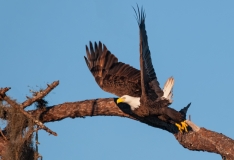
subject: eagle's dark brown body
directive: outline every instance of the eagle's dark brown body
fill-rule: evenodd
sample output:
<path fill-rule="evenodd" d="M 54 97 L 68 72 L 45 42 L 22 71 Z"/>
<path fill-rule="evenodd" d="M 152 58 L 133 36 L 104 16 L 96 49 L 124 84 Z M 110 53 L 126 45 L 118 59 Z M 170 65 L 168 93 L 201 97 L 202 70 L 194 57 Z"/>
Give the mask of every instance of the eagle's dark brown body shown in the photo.
<path fill-rule="evenodd" d="M 183 115 L 179 112 L 173 109 L 174 108 L 167 107 L 172 103 L 169 103 L 167 99 L 163 98 L 161 98 L 154 101 L 150 101 L 150 100 L 145 102 L 141 101 L 141 106 L 149 106 L 147 107 L 139 107 L 139 111 L 138 109 L 133 110 L 135 111 L 133 112 L 142 117 L 143 117 L 150 115 L 157 115 L 158 118 L 164 121 L 169 122 L 175 124 L 173 123 L 178 123 L 183 121 L 184 119 Z M 142 110 L 141 108 L 145 108 L 148 110 L 142 111 Z M 143 113 L 148 113 L 148 115 L 147 114 L 145 115 L 141 113 Z"/>
<path fill-rule="evenodd" d="M 145 26 L 145 15 L 143 10 L 140 11 L 138 7 L 138 14 L 135 10 L 137 16 L 136 17 L 139 25 L 140 33 L 140 71 L 128 65 L 118 61 L 118 60 L 101 42 L 92 44 L 91 41 L 89 47 L 87 45 L 86 48 L 87 58 L 85 57 L 86 62 L 88 67 L 93 75 L 97 83 L 104 91 L 109 92 L 118 96 L 128 95 L 134 97 L 140 97 L 140 106 L 132 111 L 139 116 L 143 117 L 153 115 L 157 116 L 160 119 L 169 123 L 178 123 L 183 121 L 184 119 L 183 115 L 179 112 L 167 106 L 171 105 L 171 100 L 164 97 L 164 92 L 160 87 L 152 64 Z"/>

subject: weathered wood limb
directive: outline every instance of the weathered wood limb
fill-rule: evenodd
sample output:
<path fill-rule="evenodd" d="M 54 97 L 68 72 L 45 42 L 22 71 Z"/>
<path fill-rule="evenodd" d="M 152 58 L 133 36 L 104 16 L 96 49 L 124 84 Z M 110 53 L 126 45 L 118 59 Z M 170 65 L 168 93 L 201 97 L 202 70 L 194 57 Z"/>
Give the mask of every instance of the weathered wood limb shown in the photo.
<path fill-rule="evenodd" d="M 227 159 L 234 159 L 234 141 L 224 135 L 208 130 L 204 128 L 200 128 L 190 121 L 186 120 L 192 129 L 187 133 L 175 132 L 176 128 L 172 128 L 175 127 L 163 123 L 152 117 L 143 118 L 137 117 L 132 114 L 128 108 L 124 108 L 125 110 L 119 106 L 117 106 L 113 99 L 109 98 L 110 99 L 105 99 L 89 100 L 78 102 L 60 104 L 49 108 L 41 116 L 41 122 L 48 122 L 61 120 L 67 117 L 76 118 L 74 117 L 97 116 L 116 116 L 125 117 L 136 120 L 154 127 L 156 127 L 167 130 L 169 132 L 173 133 L 176 138 L 181 145 L 186 148 L 190 150 L 199 151 L 204 151 L 211 152 L 219 154 Z M 36 115 L 38 111 L 31 111 Z"/>
<path fill-rule="evenodd" d="M 182 133 L 175 134 L 175 136 L 179 143 L 185 148 L 195 151 L 205 151 L 219 154 L 226 160 L 233 160 L 234 158 L 234 140 L 226 136 L 221 133 L 219 133 L 205 129 L 206 128 L 199 128 L 198 126 L 199 130 L 195 131 L 191 131 L 185 134 L 180 134 Z"/>
<path fill-rule="evenodd" d="M 47 122 L 59 121 L 63 119 L 68 117 L 73 118 L 91 116 L 117 116 L 124 117 L 139 121 L 148 125 L 166 130 L 174 135 L 178 142 L 184 147 L 190 150 L 197 151 L 204 151 L 211 152 L 219 154 L 227 160 L 234 159 L 234 141 L 226 136 L 206 129 L 204 128 L 200 128 L 194 124 L 190 121 L 186 121 L 191 125 L 191 130 L 187 133 L 183 133 L 177 132 L 177 128 L 172 125 L 164 123 L 166 122 L 161 122 L 157 118 L 153 117 L 140 118 L 133 114 L 128 106 L 122 105 L 124 106 L 117 106 L 115 102 L 116 99 L 110 98 L 105 99 L 100 99 L 88 100 L 77 102 L 68 102 L 46 108 L 43 112 L 39 109 L 38 110 L 28 111 L 28 113 L 35 117 L 40 117 L 40 121 L 44 123 Z M 6 141 L 0 136 L 0 154 L 4 148 L 2 144 Z"/>
<path fill-rule="evenodd" d="M 116 103 L 116 99 L 111 98 L 107 98 L 105 99 L 98 99 L 88 100 L 76 102 L 69 102 L 54 106 L 50 107 L 47 107 L 45 111 L 40 115 L 40 121 L 45 122 L 49 122 L 58 121 L 68 117 L 73 118 L 79 117 L 94 116 L 114 116 L 125 117 L 136 120 L 154 127 L 160 128 L 166 130 L 171 133 L 177 133 L 178 131 L 177 127 L 174 125 L 166 123 L 157 118 L 153 116 L 151 116 L 143 118 L 133 114 L 131 111 L 129 106 L 125 104 L 119 104 L 117 107 Z M 42 112 L 39 110 L 34 110 L 36 111 L 31 111 L 32 113 L 31 114 L 36 116 L 38 113 L 36 112 Z"/>
<path fill-rule="evenodd" d="M 187 120 L 187 122 L 191 127 L 190 131 L 187 133 L 174 132 L 178 129 L 176 127 L 163 123 L 153 117 L 141 118 L 136 116 L 132 114 L 128 106 L 117 106 L 113 98 L 107 98 L 107 99 L 85 100 L 87 101 L 73 102 L 69 103 L 69 102 L 47 108 L 47 109 L 40 117 L 42 122 L 47 122 L 58 121 L 68 117 L 73 118 L 79 117 L 94 116 L 117 116 L 124 117 L 139 121 L 147 124 L 151 126 L 160 128 L 168 131 L 169 132 L 173 133 L 179 143 L 184 147 L 190 150 L 197 151 L 204 151 L 211 152 L 219 154 L 224 157 L 228 160 L 230 159 L 234 159 L 234 141 L 224 135 L 208 130 L 204 128 L 200 128 L 190 121 Z M 32 115 L 36 115 L 38 111 L 32 111 Z"/>

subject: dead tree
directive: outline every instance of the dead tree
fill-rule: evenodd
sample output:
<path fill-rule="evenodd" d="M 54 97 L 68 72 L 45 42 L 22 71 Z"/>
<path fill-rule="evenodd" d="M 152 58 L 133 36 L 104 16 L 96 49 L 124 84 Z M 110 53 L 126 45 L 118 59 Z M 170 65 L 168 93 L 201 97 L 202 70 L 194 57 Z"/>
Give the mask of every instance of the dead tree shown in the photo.
<path fill-rule="evenodd" d="M 234 159 L 234 140 L 222 134 L 203 128 L 198 127 L 192 121 L 186 120 L 190 127 L 189 132 L 185 133 L 179 132 L 176 126 L 162 121 L 154 116 L 145 117 L 143 118 L 133 114 L 130 108 L 127 104 L 116 104 L 116 98 L 111 98 L 87 100 L 75 102 L 67 102 L 65 103 L 47 107 L 46 102 L 43 98 L 59 84 L 59 82 L 55 81 L 44 90 L 33 92 L 33 97 L 27 97 L 26 101 L 20 104 L 5 94 L 11 88 L 4 88 L 0 89 L 0 113 L 0 118 L 7 121 L 6 129 L 0 130 L 0 155 L 2 159 L 14 160 L 31 159 L 31 160 L 36 159 L 40 156 L 36 149 L 32 145 L 33 134 L 41 128 L 50 134 L 57 136 L 57 133 L 45 126 L 44 123 L 59 121 L 69 117 L 74 118 L 90 116 L 117 116 L 129 118 L 146 124 L 156 128 L 162 129 L 174 135 L 177 141 L 185 148 L 195 151 L 205 151 L 220 154 L 223 159 L 229 160 Z M 25 108 L 35 103 L 38 106 L 35 110 L 25 111 Z M 186 115 L 187 109 L 189 108 L 190 104 L 179 111 Z"/>

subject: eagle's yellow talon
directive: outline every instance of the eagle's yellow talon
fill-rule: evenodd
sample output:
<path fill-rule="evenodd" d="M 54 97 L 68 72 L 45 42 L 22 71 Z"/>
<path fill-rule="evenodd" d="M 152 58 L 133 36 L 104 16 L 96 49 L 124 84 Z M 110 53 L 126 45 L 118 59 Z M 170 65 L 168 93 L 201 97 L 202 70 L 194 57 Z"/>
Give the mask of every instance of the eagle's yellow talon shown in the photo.
<path fill-rule="evenodd" d="M 185 121 L 181 122 L 180 124 L 176 123 L 175 124 L 178 128 L 178 129 L 182 134 L 183 131 L 188 132 L 187 127 L 188 126 Z"/>
<path fill-rule="evenodd" d="M 188 126 L 184 120 L 182 123 L 181 121 L 181 124 L 184 131 L 185 129 L 185 132 L 188 132 L 187 128 Z"/>
<path fill-rule="evenodd" d="M 178 130 L 182 133 L 183 128 L 179 125 L 181 124 L 176 123 L 175 124 L 178 128 Z"/>

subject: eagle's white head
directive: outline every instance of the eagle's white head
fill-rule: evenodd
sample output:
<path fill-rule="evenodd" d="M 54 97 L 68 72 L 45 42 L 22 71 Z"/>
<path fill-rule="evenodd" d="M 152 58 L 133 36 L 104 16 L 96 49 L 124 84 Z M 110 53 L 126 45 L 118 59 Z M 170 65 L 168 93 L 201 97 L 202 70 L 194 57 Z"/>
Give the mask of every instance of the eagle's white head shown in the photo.
<path fill-rule="evenodd" d="M 134 109 L 139 108 L 140 104 L 140 97 L 134 97 L 127 95 L 125 95 L 117 99 L 117 104 L 122 102 L 123 103 L 127 103 L 129 106 L 130 104 L 131 110 L 136 110 Z"/>

